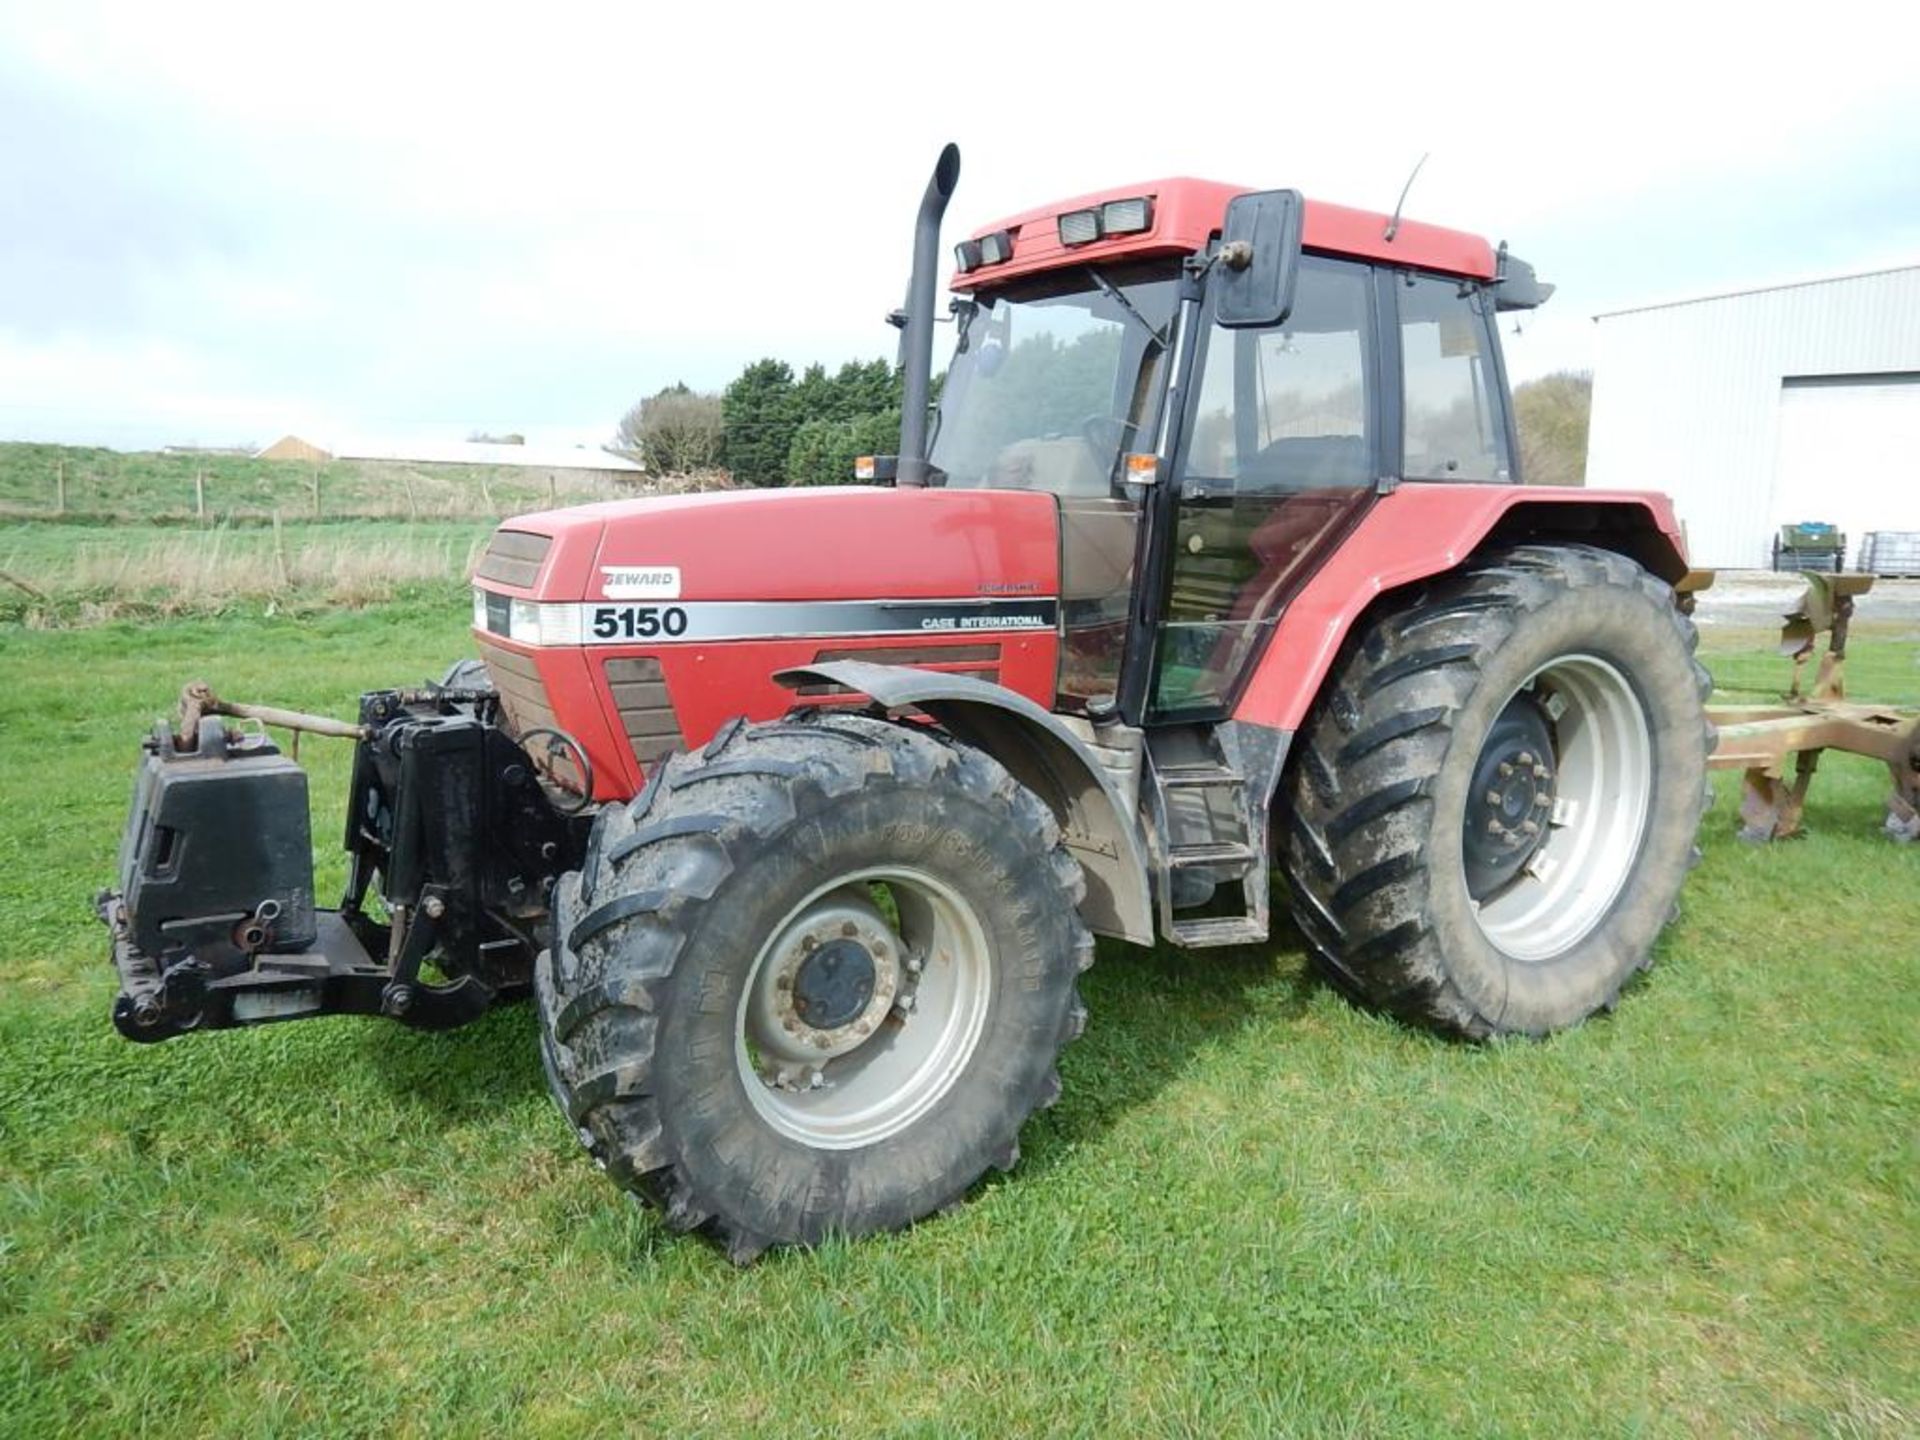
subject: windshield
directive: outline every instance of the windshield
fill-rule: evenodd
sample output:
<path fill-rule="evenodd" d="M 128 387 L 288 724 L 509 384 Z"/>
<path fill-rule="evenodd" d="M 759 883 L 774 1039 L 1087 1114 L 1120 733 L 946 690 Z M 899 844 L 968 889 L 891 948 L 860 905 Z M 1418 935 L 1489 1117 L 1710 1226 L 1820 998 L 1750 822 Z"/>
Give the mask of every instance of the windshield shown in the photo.
<path fill-rule="evenodd" d="M 1121 454 L 1155 449 L 1163 377 L 1177 302 L 1177 265 L 1165 263 L 1066 271 L 961 304 L 959 340 L 943 386 L 930 458 L 949 486 L 1045 490 L 1062 496 L 1101 497 L 1123 493 L 1118 471 Z"/>

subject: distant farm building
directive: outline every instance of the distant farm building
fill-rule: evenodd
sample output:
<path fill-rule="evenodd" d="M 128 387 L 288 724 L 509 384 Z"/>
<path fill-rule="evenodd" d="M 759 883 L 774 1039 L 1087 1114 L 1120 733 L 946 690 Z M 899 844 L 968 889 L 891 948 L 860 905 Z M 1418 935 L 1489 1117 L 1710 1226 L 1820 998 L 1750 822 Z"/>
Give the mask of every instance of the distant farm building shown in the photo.
<path fill-rule="evenodd" d="M 477 466 L 511 468 L 546 473 L 629 482 L 646 473 L 644 466 L 623 456 L 587 446 L 537 445 L 481 442 L 401 442 L 353 441 L 340 443 L 331 450 L 292 434 L 257 452 L 256 458 L 316 463 L 331 460 L 424 467 L 441 466 Z"/>
<path fill-rule="evenodd" d="M 333 458 L 328 451 L 300 437 L 289 434 L 257 452 L 254 458 L 276 460 L 323 462 Z"/>
<path fill-rule="evenodd" d="M 338 459 L 418 465 L 501 466 L 548 472 L 587 472 L 610 478 L 632 478 L 645 474 L 645 467 L 625 457 L 595 447 L 467 442 L 344 442 L 334 451 Z"/>
<path fill-rule="evenodd" d="M 1701 567 L 1750 567 L 1770 564 L 1772 540 L 1781 525 L 1824 521 L 1847 534 L 1849 564 L 1861 564 L 1866 535 L 1920 531 L 1920 264 L 1888 270 L 1673 302 L 1600 315 L 1587 474 L 1591 486 L 1659 489 L 1671 494 L 1688 533 L 1693 562 Z"/>

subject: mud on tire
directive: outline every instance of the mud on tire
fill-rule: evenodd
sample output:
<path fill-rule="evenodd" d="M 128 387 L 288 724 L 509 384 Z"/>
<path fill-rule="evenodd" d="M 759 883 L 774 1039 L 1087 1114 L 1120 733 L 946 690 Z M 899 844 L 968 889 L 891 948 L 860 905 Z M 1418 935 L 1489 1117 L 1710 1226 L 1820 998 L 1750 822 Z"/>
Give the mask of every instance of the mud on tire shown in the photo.
<path fill-rule="evenodd" d="M 1275 827 L 1296 918 L 1320 966 L 1351 996 L 1416 1024 L 1465 1037 L 1553 1032 L 1613 1005 L 1623 985 L 1646 965 L 1694 861 L 1713 734 L 1702 709 L 1711 681 L 1692 656 L 1697 637 L 1666 585 L 1624 556 L 1584 546 L 1524 546 L 1490 554 L 1375 615 L 1351 637 L 1291 755 Z"/>
<path fill-rule="evenodd" d="M 615 1181 L 661 1211 L 672 1228 L 708 1232 L 739 1262 L 768 1247 L 897 1228 L 957 1202 L 989 1166 L 1011 1167 L 1024 1120 L 1059 1095 L 1056 1056 L 1085 1024 L 1075 978 L 1092 960 L 1093 940 L 1076 913 L 1085 885 L 1046 806 L 990 758 L 923 727 L 835 711 L 725 727 L 702 752 L 671 758 L 632 805 L 610 807 L 595 825 L 584 870 L 564 876 L 555 893 L 554 942 L 535 965 L 544 1063 L 557 1103 Z M 818 1038 L 794 1003 L 856 1047 L 815 1067 L 790 1062 L 779 1026 Z M 918 1035 L 929 1060 L 899 1085 L 859 1079 Z M 887 1011 L 886 973 L 925 996 L 957 995 L 949 1025 L 932 1009 Z M 845 950 L 867 989 L 826 982 L 800 958 L 858 944 L 868 956 Z M 970 934 L 980 954 L 969 984 L 958 981 Z M 760 975 L 787 954 L 777 995 Z M 857 1101 L 843 1105 L 831 1087 L 844 1082 Z"/>

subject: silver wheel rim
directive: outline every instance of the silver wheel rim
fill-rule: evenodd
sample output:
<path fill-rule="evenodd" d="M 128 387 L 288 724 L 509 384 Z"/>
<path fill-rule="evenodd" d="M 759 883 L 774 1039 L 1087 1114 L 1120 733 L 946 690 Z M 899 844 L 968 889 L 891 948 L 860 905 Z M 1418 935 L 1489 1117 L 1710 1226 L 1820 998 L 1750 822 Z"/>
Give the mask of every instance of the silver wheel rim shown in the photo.
<path fill-rule="evenodd" d="M 887 866 L 852 872 L 814 890 L 777 925 L 750 970 L 736 1013 L 735 1054 L 741 1082 L 756 1112 L 780 1133 L 819 1149 L 850 1149 L 886 1140 L 914 1124 L 952 1088 L 979 1046 L 992 994 L 991 953 L 986 931 L 974 909 L 943 881 L 912 867 Z M 823 1012 L 804 1008 L 818 987 L 808 968 L 826 963 L 836 945 L 846 955 L 865 952 L 855 967 L 871 966 L 871 986 L 851 990 L 844 1014 L 836 1011 L 822 1027 L 809 1022 Z"/>
<path fill-rule="evenodd" d="M 1472 904 L 1476 921 L 1485 938 L 1510 958 L 1530 962 L 1549 961 L 1574 947 L 1600 924 L 1625 886 L 1641 851 L 1651 800 L 1654 746 L 1644 708 L 1626 677 L 1613 664 L 1588 654 L 1560 657 L 1534 673 L 1514 694 L 1533 693 L 1553 720 L 1555 787 L 1546 837 L 1520 872 L 1498 892 Z"/>

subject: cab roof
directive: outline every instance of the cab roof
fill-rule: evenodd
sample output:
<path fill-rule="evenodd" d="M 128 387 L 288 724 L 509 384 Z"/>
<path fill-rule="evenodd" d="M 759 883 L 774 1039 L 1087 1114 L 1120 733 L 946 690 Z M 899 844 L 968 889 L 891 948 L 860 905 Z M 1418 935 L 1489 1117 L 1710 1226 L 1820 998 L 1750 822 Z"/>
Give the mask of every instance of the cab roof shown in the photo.
<path fill-rule="evenodd" d="M 1188 177 L 1175 177 L 1110 188 L 1043 206 L 994 222 L 972 233 L 973 240 L 1005 230 L 1014 236 L 1011 259 L 953 275 L 952 289 L 969 292 L 1064 265 L 1194 253 L 1223 227 L 1228 203 L 1251 187 Z M 1496 255 L 1484 237 L 1402 218 L 1391 241 L 1386 238 L 1388 215 L 1307 199 L 1303 219 L 1303 247 L 1307 250 L 1442 272 L 1489 281 L 1496 277 Z M 1152 218 L 1148 230 L 1069 247 L 1059 242 L 1057 216 L 1143 195 L 1152 199 Z"/>

